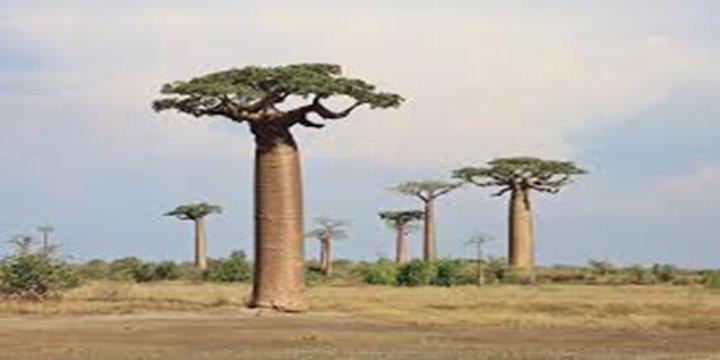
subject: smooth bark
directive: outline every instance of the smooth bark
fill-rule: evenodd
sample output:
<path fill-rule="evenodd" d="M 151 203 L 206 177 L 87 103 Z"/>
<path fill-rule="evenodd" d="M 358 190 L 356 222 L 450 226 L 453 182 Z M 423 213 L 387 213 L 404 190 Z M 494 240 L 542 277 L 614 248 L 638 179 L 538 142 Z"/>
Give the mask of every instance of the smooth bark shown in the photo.
<path fill-rule="evenodd" d="M 252 128 L 256 137 L 255 182 L 255 275 L 251 306 L 291 312 L 307 310 L 303 295 L 304 282 L 303 277 L 303 212 L 301 175 L 298 149 L 287 128 L 277 127 L 267 124 Z"/>
<path fill-rule="evenodd" d="M 204 219 L 202 218 L 194 220 L 195 230 L 195 266 L 201 270 L 207 270 L 206 240 L 206 236 Z"/>
<path fill-rule="evenodd" d="M 332 274 L 333 260 L 333 255 L 332 242 L 330 238 L 329 237 L 324 240 L 325 248 L 325 255 L 324 274 L 326 275 L 330 275 Z"/>
<path fill-rule="evenodd" d="M 434 261 L 436 258 L 436 239 L 435 216 L 435 199 L 432 198 L 425 202 L 424 221 L 424 230 L 423 255 L 424 261 Z"/>
<path fill-rule="evenodd" d="M 519 270 L 531 270 L 534 265 L 532 210 L 531 207 L 528 190 L 516 189 L 511 192 L 509 208 L 509 257 L 510 266 Z"/>
<path fill-rule="evenodd" d="M 406 235 L 407 233 L 406 228 L 407 224 L 401 223 L 397 225 L 396 251 L 396 262 L 400 264 L 408 262 L 408 247 Z"/>

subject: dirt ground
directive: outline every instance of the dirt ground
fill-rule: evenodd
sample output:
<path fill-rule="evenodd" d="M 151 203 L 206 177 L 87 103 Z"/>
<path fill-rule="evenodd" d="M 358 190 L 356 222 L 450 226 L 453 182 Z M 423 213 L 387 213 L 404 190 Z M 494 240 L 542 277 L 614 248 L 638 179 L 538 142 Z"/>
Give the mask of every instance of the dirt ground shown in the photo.
<path fill-rule="evenodd" d="M 236 309 L 215 309 L 198 312 L 164 312 L 122 315 L 56 316 L 7 316 L 0 319 L 0 359 L 219 359 L 480 359 L 720 359 L 720 330 L 668 330 L 652 332 L 620 330 L 561 330 L 492 328 L 466 325 L 435 326 L 373 320 L 337 313 L 313 313 L 301 315 L 283 315 Z"/>

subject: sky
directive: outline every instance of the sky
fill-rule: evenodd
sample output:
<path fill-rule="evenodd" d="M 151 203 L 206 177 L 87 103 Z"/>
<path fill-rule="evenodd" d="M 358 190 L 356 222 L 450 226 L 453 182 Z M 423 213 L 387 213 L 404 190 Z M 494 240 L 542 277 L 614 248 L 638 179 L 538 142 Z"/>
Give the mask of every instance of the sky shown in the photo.
<path fill-rule="evenodd" d="M 690 267 L 720 267 L 720 142 L 720 22 L 716 21 L 720 3 L 710 0 L 573 1 L 569 0 L 486 1 L 452 0 L 318 1 L 313 0 L 189 1 L 28 1 L 0 0 L 0 239 L 23 233 L 37 234 L 36 227 L 47 222 L 56 226 L 55 239 L 71 259 L 114 258 L 133 255 L 148 259 L 192 259 L 191 224 L 163 217 L 162 213 L 184 202 L 209 201 L 224 206 L 225 212 L 208 220 L 209 255 L 224 256 L 234 249 L 252 252 L 252 139 L 246 126 L 219 119 L 196 119 L 173 113 L 155 114 L 149 106 L 164 83 L 232 67 L 313 62 L 339 63 L 347 76 L 361 78 L 408 99 L 398 110 L 359 109 L 350 118 L 321 129 L 295 129 L 303 157 L 307 224 L 317 215 L 351 220 L 350 237 L 337 242 L 337 256 L 361 260 L 393 255 L 393 233 L 377 219 L 378 210 L 421 207 L 417 200 L 392 193 L 388 188 L 404 180 L 447 179 L 454 168 L 480 164 L 497 157 L 525 155 L 574 161 L 591 171 L 557 195 L 534 195 L 537 260 L 542 264 L 584 264 L 591 258 L 622 264 L 670 263 Z M 463 242 L 480 231 L 497 237 L 487 251 L 501 257 L 506 251 L 506 198 L 492 198 L 489 190 L 467 187 L 447 195 L 438 205 L 438 248 L 442 256 L 463 257 L 473 253 Z M 421 256 L 420 233 L 412 237 L 413 256 Z M 308 241 L 305 253 L 311 258 L 317 255 L 316 243 Z"/>

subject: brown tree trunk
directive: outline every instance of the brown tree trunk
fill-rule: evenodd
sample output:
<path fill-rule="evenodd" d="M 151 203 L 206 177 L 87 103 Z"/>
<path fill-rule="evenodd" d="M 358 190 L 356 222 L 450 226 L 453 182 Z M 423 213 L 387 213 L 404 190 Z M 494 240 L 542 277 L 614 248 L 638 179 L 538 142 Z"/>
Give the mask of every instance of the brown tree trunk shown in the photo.
<path fill-rule="evenodd" d="M 320 250 L 318 262 L 321 271 L 325 271 L 325 267 L 326 259 L 325 261 L 326 255 L 326 247 L 323 240 L 322 239 L 319 243 L 319 248 Z"/>
<path fill-rule="evenodd" d="M 303 271 L 303 212 L 301 175 L 298 149 L 288 129 L 270 123 L 258 125 L 251 129 L 256 136 L 255 183 L 255 274 L 251 306 L 293 312 L 307 310 L 303 295 L 304 282 Z"/>
<path fill-rule="evenodd" d="M 329 275 L 328 276 L 332 274 L 333 258 L 332 242 L 330 238 L 326 238 L 325 243 L 326 251 L 324 271 L 325 275 Z"/>
<path fill-rule="evenodd" d="M 406 224 L 401 223 L 397 225 L 396 251 L 396 262 L 400 264 L 408 262 L 408 248 L 406 236 Z"/>
<path fill-rule="evenodd" d="M 509 262 L 511 267 L 520 270 L 533 270 L 534 262 L 532 213 L 529 196 L 529 190 L 516 189 L 512 191 L 510 196 L 509 223 Z"/>
<path fill-rule="evenodd" d="M 424 225 L 424 238 L 423 253 L 424 261 L 432 261 L 436 260 L 436 238 L 434 204 L 435 203 L 434 199 L 430 199 L 425 202 Z"/>
<path fill-rule="evenodd" d="M 206 236 L 204 218 L 194 220 L 195 224 L 195 266 L 201 270 L 207 270 L 206 240 Z"/>

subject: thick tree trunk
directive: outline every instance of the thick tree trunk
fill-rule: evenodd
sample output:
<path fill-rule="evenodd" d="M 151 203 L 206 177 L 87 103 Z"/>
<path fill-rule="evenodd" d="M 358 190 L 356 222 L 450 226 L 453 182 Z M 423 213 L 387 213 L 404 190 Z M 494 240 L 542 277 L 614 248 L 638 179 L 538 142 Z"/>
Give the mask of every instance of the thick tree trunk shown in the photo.
<path fill-rule="evenodd" d="M 511 192 L 509 208 L 509 262 L 511 267 L 520 270 L 533 270 L 534 262 L 532 213 L 529 196 L 529 190 L 524 190 L 518 189 Z"/>
<path fill-rule="evenodd" d="M 251 130 L 256 136 L 255 183 L 255 275 L 251 306 L 293 312 L 307 310 L 303 295 L 304 282 L 303 271 L 303 212 L 301 175 L 298 149 L 288 129 L 270 124 L 261 124 Z"/>
<path fill-rule="evenodd" d="M 206 236 L 204 218 L 194 220 L 195 224 L 195 266 L 201 270 L 207 270 L 206 240 Z"/>
<path fill-rule="evenodd" d="M 423 255 L 424 261 L 434 261 L 436 258 L 436 241 L 435 218 L 435 202 L 433 198 L 425 202 L 424 235 Z"/>
<path fill-rule="evenodd" d="M 333 255 L 332 242 L 330 238 L 327 238 L 325 242 L 326 251 L 324 271 L 325 275 L 329 275 L 328 276 L 332 274 L 333 260 Z"/>
<path fill-rule="evenodd" d="M 406 235 L 406 224 L 398 224 L 397 227 L 396 250 L 396 262 L 400 264 L 408 262 L 408 247 Z"/>
<path fill-rule="evenodd" d="M 320 248 L 318 263 L 320 268 L 324 273 L 326 260 L 325 261 L 326 255 L 326 247 L 324 243 L 325 242 L 321 240 L 319 243 L 319 250 Z"/>

